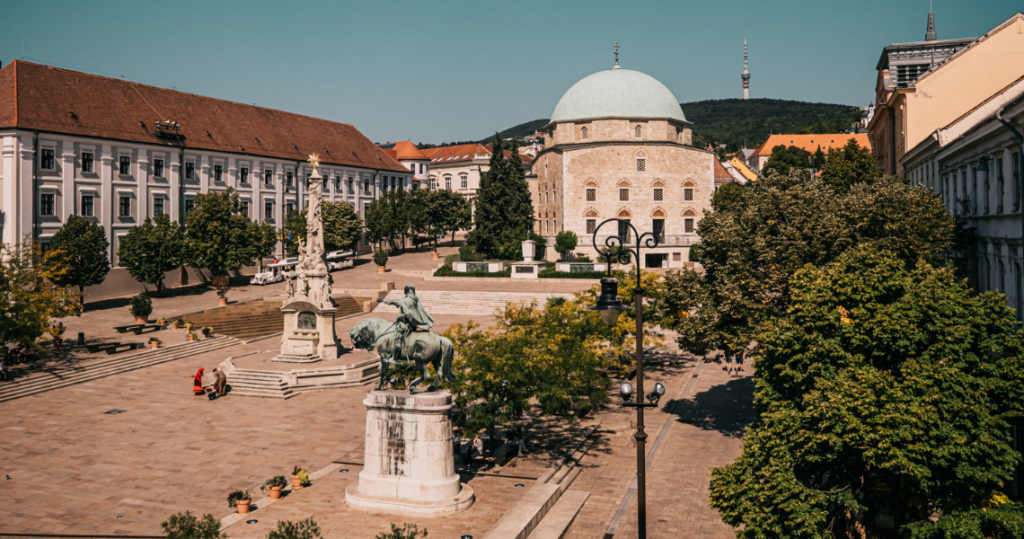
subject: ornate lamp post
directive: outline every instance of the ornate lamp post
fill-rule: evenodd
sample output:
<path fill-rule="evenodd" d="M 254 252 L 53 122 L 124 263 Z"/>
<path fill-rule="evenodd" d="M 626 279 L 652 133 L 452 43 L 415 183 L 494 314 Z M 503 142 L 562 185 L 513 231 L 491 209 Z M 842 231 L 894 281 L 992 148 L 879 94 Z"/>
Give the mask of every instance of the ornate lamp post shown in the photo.
<path fill-rule="evenodd" d="M 606 258 L 608 275 L 601 280 L 601 294 L 592 310 L 599 311 L 602 321 L 610 327 L 615 325 L 621 312 L 628 309 L 619 298 L 617 292 L 618 281 L 610 275 L 613 261 L 627 262 L 631 256 L 635 262 L 637 286 L 634 290 L 634 303 L 636 310 L 636 400 L 631 400 L 634 390 L 630 382 L 623 382 L 619 387 L 624 406 L 637 408 L 637 427 L 634 437 L 637 449 L 638 539 L 646 539 L 645 449 L 647 436 L 644 423 L 644 408 L 657 406 L 659 399 L 665 392 L 664 386 L 658 382 L 650 393 L 644 395 L 643 362 L 643 289 L 641 285 L 640 250 L 642 246 L 649 249 L 657 247 L 659 238 L 650 231 L 640 235 L 629 221 L 615 218 L 601 222 L 594 231 L 593 244 L 596 251 Z M 602 227 L 611 222 L 617 223 L 619 234 L 605 237 L 603 250 L 598 244 L 598 233 Z M 626 247 L 631 237 L 637 238 L 635 248 Z"/>

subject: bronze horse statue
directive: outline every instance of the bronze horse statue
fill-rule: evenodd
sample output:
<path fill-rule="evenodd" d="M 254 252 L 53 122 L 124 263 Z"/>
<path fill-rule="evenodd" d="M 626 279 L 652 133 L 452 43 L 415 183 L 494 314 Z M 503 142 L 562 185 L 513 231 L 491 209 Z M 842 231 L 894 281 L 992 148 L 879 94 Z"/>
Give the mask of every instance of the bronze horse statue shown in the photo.
<path fill-rule="evenodd" d="M 409 393 L 415 393 L 416 386 L 425 380 L 432 380 L 427 365 L 432 365 L 438 375 L 438 379 L 433 380 L 426 391 L 436 391 L 438 381 L 455 382 L 452 370 L 452 364 L 454 349 L 452 342 L 447 338 L 433 332 L 413 331 L 408 334 L 406 346 L 411 357 L 404 357 L 405 353 L 395 342 L 397 333 L 393 323 L 379 318 L 368 318 L 359 322 L 349 333 L 353 346 L 370 351 L 376 349 L 381 358 L 379 370 L 380 377 L 374 389 L 382 389 L 385 383 L 389 383 L 388 372 L 390 364 L 405 363 L 415 363 L 421 375 L 409 383 Z"/>

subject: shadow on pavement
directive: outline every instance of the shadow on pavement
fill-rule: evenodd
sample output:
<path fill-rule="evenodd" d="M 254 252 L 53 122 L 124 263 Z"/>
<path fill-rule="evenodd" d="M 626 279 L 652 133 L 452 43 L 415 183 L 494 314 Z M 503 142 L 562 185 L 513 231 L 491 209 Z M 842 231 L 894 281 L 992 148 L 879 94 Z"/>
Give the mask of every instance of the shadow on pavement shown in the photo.
<path fill-rule="evenodd" d="M 691 399 L 669 402 L 665 407 L 676 412 L 678 422 L 693 425 L 704 430 L 715 430 L 728 437 L 739 438 L 743 436 L 745 428 L 751 424 L 755 417 L 753 401 L 754 387 L 753 379 L 749 377 L 733 378 L 728 383 L 716 385 L 696 395 Z"/>

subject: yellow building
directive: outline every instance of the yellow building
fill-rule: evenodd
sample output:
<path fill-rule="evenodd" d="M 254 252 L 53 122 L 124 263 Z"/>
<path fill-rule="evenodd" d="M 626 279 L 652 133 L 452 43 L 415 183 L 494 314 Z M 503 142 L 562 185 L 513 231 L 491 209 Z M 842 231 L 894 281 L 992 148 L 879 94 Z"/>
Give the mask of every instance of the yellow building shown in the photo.
<path fill-rule="evenodd" d="M 900 85 L 888 69 L 879 69 L 879 81 L 875 92 L 879 97 L 878 110 L 870 125 L 875 155 L 886 172 L 904 176 L 904 170 L 900 160 L 904 154 L 938 129 L 949 124 L 1024 75 L 1024 15 L 1018 12 L 1001 24 L 948 57 L 944 62 L 928 69 L 914 80 Z"/>

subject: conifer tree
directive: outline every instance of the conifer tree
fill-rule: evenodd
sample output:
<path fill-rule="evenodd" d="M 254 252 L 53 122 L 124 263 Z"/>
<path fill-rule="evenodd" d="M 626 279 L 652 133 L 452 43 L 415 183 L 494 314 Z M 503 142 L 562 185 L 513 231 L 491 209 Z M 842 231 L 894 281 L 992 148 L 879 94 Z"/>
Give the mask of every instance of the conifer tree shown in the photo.
<path fill-rule="evenodd" d="M 526 182 L 521 159 L 518 153 L 518 143 L 514 141 L 508 145 L 511 156 L 506 159 L 503 154 L 507 146 L 500 136 L 496 133 L 488 171 L 481 175 L 480 189 L 477 194 L 474 227 L 468 238 L 468 242 L 477 252 L 493 258 L 501 251 L 508 251 L 501 248 L 501 243 L 508 243 L 508 235 L 513 232 L 524 241 L 533 225 L 533 212 L 532 199 Z"/>

